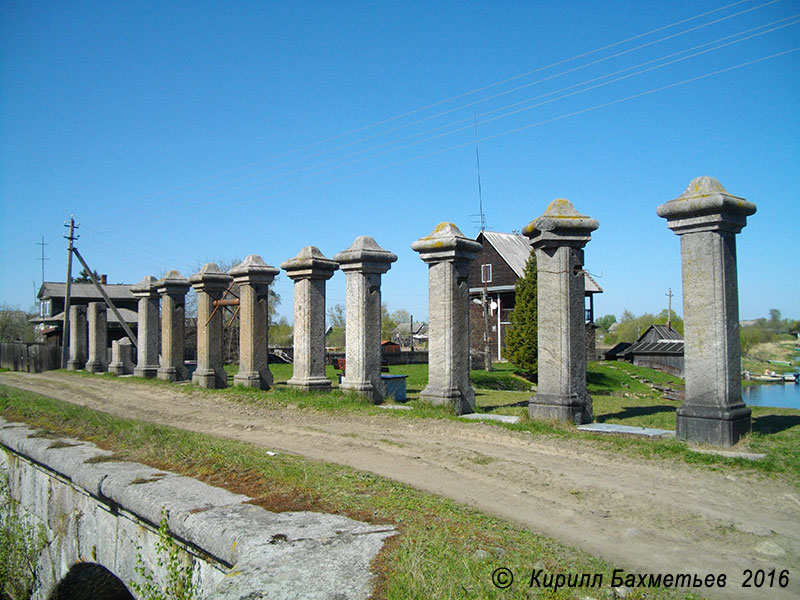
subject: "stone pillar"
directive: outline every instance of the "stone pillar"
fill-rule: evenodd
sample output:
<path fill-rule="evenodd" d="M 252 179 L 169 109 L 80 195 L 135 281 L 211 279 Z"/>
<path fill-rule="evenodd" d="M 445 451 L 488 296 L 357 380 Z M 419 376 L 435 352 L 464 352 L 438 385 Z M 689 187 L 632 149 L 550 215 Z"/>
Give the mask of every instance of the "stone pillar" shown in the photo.
<path fill-rule="evenodd" d="M 738 296 L 735 235 L 746 225 L 746 217 L 756 212 L 756 206 L 742 198 L 730 195 L 717 180 L 709 177 L 700 177 L 693 180 L 681 196 L 658 207 L 657 214 L 667 220 L 668 227 L 681 237 L 685 354 L 685 400 L 677 412 L 677 436 L 683 440 L 726 447 L 732 446 L 751 429 L 751 412 L 741 399 L 740 362 L 740 344 L 738 318 Z"/>
<path fill-rule="evenodd" d="M 359 236 L 349 248 L 335 255 L 334 259 L 346 275 L 346 352 L 345 375 L 339 387 L 343 390 L 356 392 L 370 399 L 376 404 L 382 402 L 386 390 L 381 379 L 381 275 L 389 270 L 392 262 L 398 260 L 396 255 L 381 248 L 371 236 Z"/>
<path fill-rule="evenodd" d="M 142 281 L 131 287 L 131 293 L 138 298 L 138 327 L 136 336 L 138 341 L 136 366 L 134 370 L 134 375 L 147 378 L 155 378 L 159 367 L 159 297 L 156 287 L 156 279 L 152 276 L 146 276 Z"/>
<path fill-rule="evenodd" d="M 268 366 L 268 295 L 269 285 L 280 271 L 265 263 L 259 255 L 250 255 L 228 272 L 238 286 L 240 301 L 239 309 L 240 327 L 239 352 L 239 371 L 234 377 L 234 384 L 267 390 L 272 386 L 273 378 Z"/>
<path fill-rule="evenodd" d="M 465 237 L 453 223 L 443 222 L 438 225 L 431 234 L 412 243 L 411 248 L 420 253 L 420 258 L 428 264 L 429 284 L 429 369 L 428 384 L 419 397 L 434 404 L 454 406 L 456 414 L 467 414 L 475 411 L 475 394 L 469 382 L 469 297 L 468 274 L 469 264 L 481 249 L 480 243 Z"/>
<path fill-rule="evenodd" d="M 105 302 L 92 302 L 88 304 L 87 317 L 88 315 L 89 353 L 88 360 L 85 366 L 86 370 L 93 373 L 104 372 L 108 371 L 107 326 L 107 308 Z"/>
<path fill-rule="evenodd" d="M 331 387 L 330 381 L 325 375 L 325 282 L 332 277 L 338 266 L 336 262 L 325 258 L 316 247 L 309 246 L 302 249 L 296 257 L 281 264 L 281 267 L 294 282 L 294 347 L 293 376 L 286 384 L 305 391 L 328 391 Z"/>
<path fill-rule="evenodd" d="M 69 359 L 67 365 L 67 370 L 79 370 L 83 368 L 85 364 L 87 355 L 87 333 L 86 306 L 80 305 L 70 305 L 69 320 L 70 332 L 69 339 Z"/>
<path fill-rule="evenodd" d="M 134 369 L 133 362 L 133 348 L 132 343 L 127 336 L 119 340 L 112 341 L 112 361 L 109 365 L 109 371 L 118 376 L 126 374 L 132 374 Z"/>
<path fill-rule="evenodd" d="M 185 338 L 185 296 L 190 286 L 188 281 L 177 270 L 172 270 L 156 283 L 156 290 L 161 298 L 161 362 L 157 374 L 158 379 L 175 382 L 185 380 L 187 376 L 187 371 L 184 364 Z"/>
<path fill-rule="evenodd" d="M 232 277 L 225 273 L 214 263 L 206 263 L 200 271 L 189 278 L 189 282 L 197 293 L 197 367 L 192 378 L 193 383 L 205 388 L 227 388 L 227 375 L 223 367 L 223 311 L 221 307 L 215 310 L 214 301 L 221 300 L 232 281 Z"/>
<path fill-rule="evenodd" d="M 592 422 L 592 400 L 586 389 L 585 277 L 583 272 L 584 256 L 583 246 L 591 239 L 591 232 L 599 227 L 597 221 L 579 213 L 570 202 L 564 199 L 556 199 L 548 207 L 544 214 L 527 225 L 522 233 L 530 239 L 537 259 L 538 313 L 538 385 L 536 395 L 530 399 L 528 411 L 531 419 L 549 419 L 583 424 Z"/>

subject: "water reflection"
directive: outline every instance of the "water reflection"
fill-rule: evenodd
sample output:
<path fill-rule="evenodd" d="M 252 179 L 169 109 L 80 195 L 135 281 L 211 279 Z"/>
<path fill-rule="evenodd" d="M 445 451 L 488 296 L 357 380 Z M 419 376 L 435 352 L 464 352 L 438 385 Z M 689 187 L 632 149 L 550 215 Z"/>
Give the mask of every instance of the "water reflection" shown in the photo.
<path fill-rule="evenodd" d="M 745 403 L 750 406 L 764 406 L 784 408 L 800 409 L 800 385 L 792 383 L 777 383 L 773 384 L 765 384 L 748 386 L 742 390 L 742 398 Z"/>

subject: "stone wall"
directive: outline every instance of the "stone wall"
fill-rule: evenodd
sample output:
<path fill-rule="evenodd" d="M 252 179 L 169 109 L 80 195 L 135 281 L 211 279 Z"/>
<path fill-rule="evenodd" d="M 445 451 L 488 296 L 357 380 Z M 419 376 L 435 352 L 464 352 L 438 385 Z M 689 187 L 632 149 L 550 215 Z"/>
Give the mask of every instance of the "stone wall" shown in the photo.
<path fill-rule="evenodd" d="M 23 424 L 0 421 L 0 474 L 7 476 L 10 495 L 19 502 L 22 517 L 35 529 L 44 524 L 48 542 L 39 558 L 33 600 L 49 598 L 52 591 L 81 565 L 89 564 L 102 566 L 126 585 L 140 577 L 134 570 L 139 557 L 161 585 L 167 575 L 158 564 L 157 531 L 164 510 L 168 511 L 169 533 L 180 547 L 181 559 L 190 564 L 202 598 L 229 600 L 248 598 L 368 598 L 373 584 L 370 563 L 382 546 L 384 539 L 394 534 L 392 527 L 370 525 L 340 516 L 306 512 L 272 513 L 249 503 L 250 498 L 205 484 L 199 481 L 137 463 L 93 460 L 107 459 L 111 453 L 77 440 L 42 437 Z"/>

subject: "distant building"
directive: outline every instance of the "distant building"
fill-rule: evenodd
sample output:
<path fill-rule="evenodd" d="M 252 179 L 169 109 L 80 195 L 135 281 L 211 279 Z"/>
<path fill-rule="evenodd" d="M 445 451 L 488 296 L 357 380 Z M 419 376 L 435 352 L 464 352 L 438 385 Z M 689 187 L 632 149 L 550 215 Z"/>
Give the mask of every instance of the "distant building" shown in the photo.
<path fill-rule="evenodd" d="M 481 300 L 485 286 L 489 303 L 489 340 L 492 351 L 492 360 L 501 360 L 505 343 L 506 331 L 510 323 L 510 317 L 515 305 L 515 284 L 522 276 L 531 251 L 528 239 L 522 235 L 486 231 L 479 234 L 476 239 L 483 247 L 476 260 L 471 263 L 468 280 L 470 303 L 470 344 L 471 350 L 483 353 L 484 349 L 484 320 Z M 589 274 L 584 271 L 586 305 L 585 321 L 587 325 L 587 354 L 594 354 L 594 309 L 593 295 L 604 291 Z"/>
<path fill-rule="evenodd" d="M 39 316 L 30 320 L 40 325 L 40 331 L 48 345 L 62 345 L 64 311 L 66 299 L 66 284 L 62 282 L 44 282 L 37 295 L 39 302 Z M 105 284 L 105 276 L 101 276 L 100 281 L 104 290 L 119 311 L 131 329 L 135 332 L 138 324 L 137 299 L 130 290 L 133 284 Z M 93 283 L 71 283 L 71 305 L 87 305 L 91 302 L 105 301 Z M 109 309 L 107 315 L 109 345 L 112 340 L 120 339 L 126 335 L 115 314 Z"/>
<path fill-rule="evenodd" d="M 684 378 L 684 341 L 681 335 L 674 329 L 665 325 L 651 325 L 639 338 L 636 342 L 624 350 L 624 357 L 635 365 L 653 368 L 678 377 Z"/>

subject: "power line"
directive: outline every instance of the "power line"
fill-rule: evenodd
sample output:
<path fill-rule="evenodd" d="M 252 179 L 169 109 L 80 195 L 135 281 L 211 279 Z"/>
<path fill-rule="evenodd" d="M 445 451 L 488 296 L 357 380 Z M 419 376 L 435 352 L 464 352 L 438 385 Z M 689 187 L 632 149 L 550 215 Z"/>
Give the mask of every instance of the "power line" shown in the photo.
<path fill-rule="evenodd" d="M 723 41 L 738 37 L 741 38 L 717 46 L 675 59 L 632 73 L 529 106 L 481 121 L 482 124 L 515 115 L 548 104 L 656 70 L 680 62 L 770 33 L 800 23 L 796 21 L 775 26 L 771 29 L 757 33 L 752 32 L 797 18 L 800 13 L 776 21 L 722 37 L 693 47 L 675 52 L 606 74 L 595 77 L 572 85 L 482 113 L 479 117 L 491 115 L 507 109 L 525 105 L 538 99 L 576 88 L 645 66 Z M 468 118 L 456 121 L 405 137 L 351 153 L 345 156 L 326 160 L 320 163 L 300 167 L 287 173 L 277 174 L 264 181 L 252 183 L 257 186 L 253 191 L 260 189 L 267 183 L 281 177 L 289 177 L 303 173 L 307 175 L 319 175 L 332 170 L 348 166 L 460 132 L 465 131 L 472 126 L 464 124 L 472 119 Z M 362 158 L 343 163 L 339 162 L 325 168 L 319 168 L 327 164 L 364 154 L 368 155 Z M 428 134 L 454 127 L 463 123 L 464 126 L 432 136 Z M 398 143 L 415 139 L 426 135 L 428 136 L 406 144 Z M 374 152 L 389 147 L 388 151 Z M 739 37 L 748 33 L 753 33 L 745 37 Z"/>
<path fill-rule="evenodd" d="M 356 134 L 454 101 L 462 99 L 560 65 L 566 64 L 630 42 L 728 9 L 742 4 L 750 0 L 739 0 L 730 4 L 695 15 L 600 47 L 592 50 L 533 69 L 524 73 L 489 84 L 468 91 L 367 125 L 311 143 L 304 146 L 235 168 L 198 181 L 173 188 L 173 190 L 184 189 L 201 182 L 210 181 L 280 158 L 320 146 L 324 144 Z M 781 0 L 771 0 L 771 1 L 732 15 L 728 18 L 773 4 Z"/>

